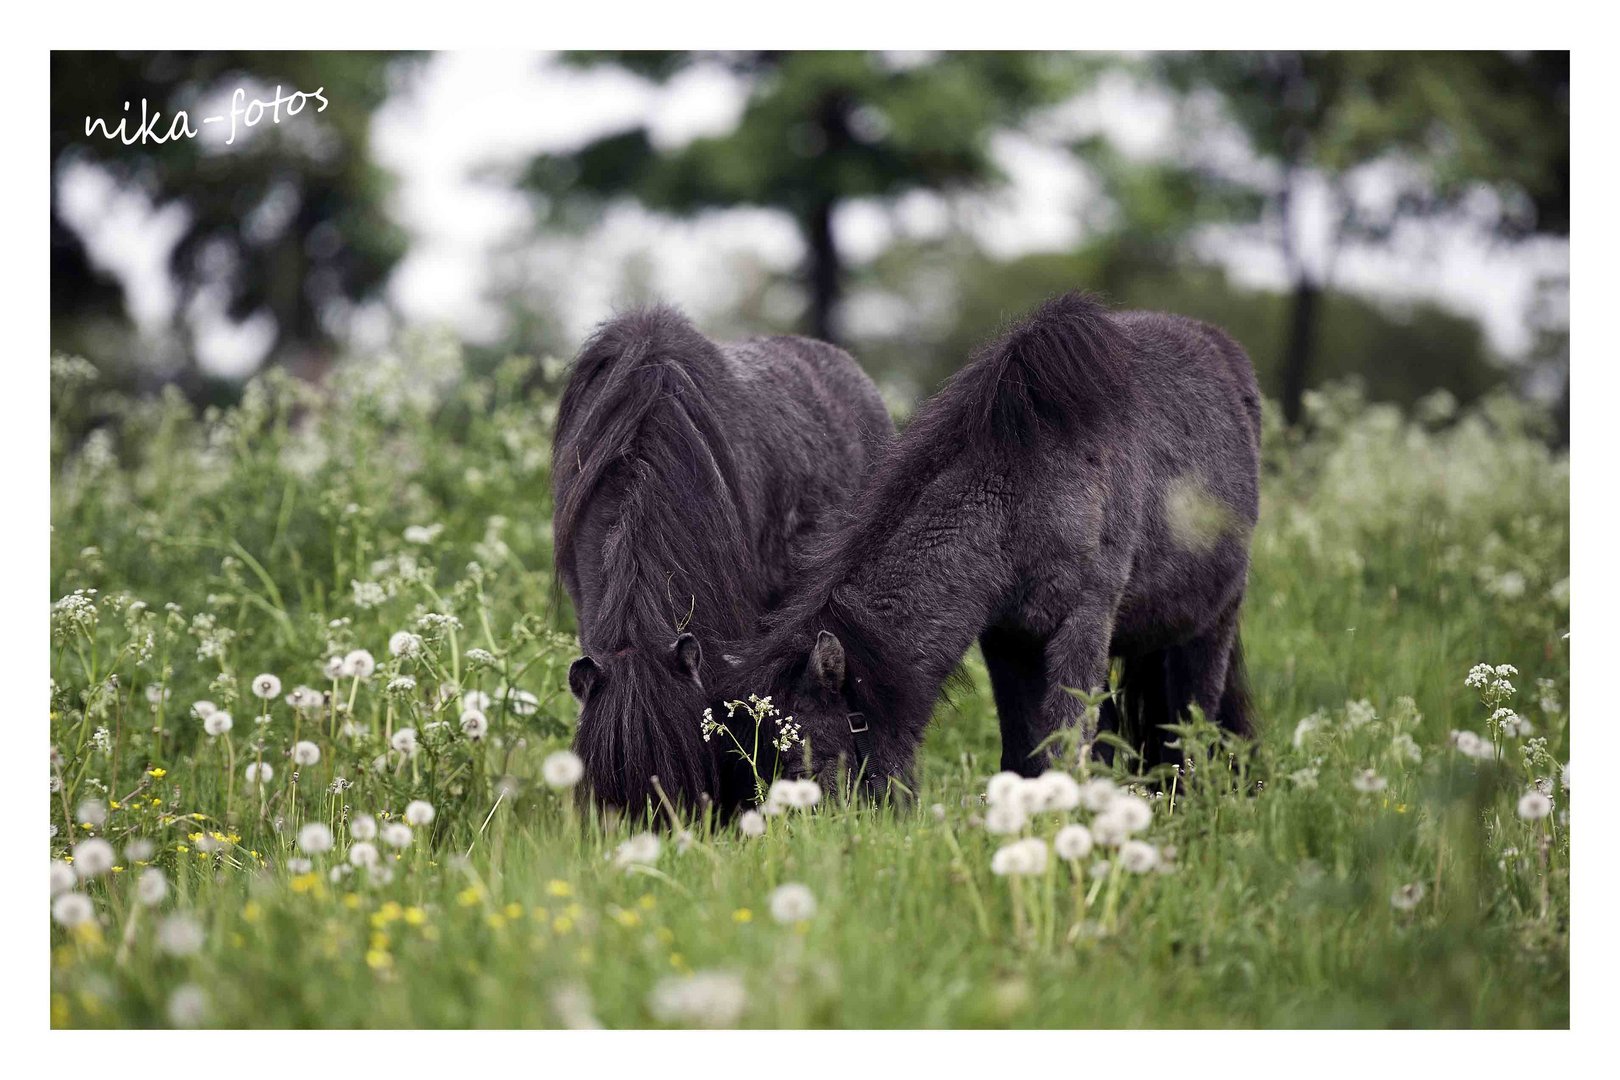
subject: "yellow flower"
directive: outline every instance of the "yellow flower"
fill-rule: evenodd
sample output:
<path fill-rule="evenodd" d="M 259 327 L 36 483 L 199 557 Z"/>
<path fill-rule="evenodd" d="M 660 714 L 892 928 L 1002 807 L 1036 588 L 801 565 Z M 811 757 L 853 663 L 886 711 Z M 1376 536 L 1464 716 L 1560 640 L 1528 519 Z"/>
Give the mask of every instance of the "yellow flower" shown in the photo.
<path fill-rule="evenodd" d="M 348 893 L 343 898 L 342 902 L 345 907 L 351 910 L 359 908 L 361 904 L 361 899 L 359 895 L 354 893 Z"/>
<path fill-rule="evenodd" d="M 386 969 L 392 965 L 392 958 L 390 954 L 384 951 L 374 949 L 367 952 L 365 958 L 368 965 L 375 970 Z"/>
<path fill-rule="evenodd" d="M 112 810 L 117 810 L 121 809 L 121 804 L 115 800 L 109 800 L 109 808 Z"/>
<path fill-rule="evenodd" d="M 166 770 L 160 767 L 157 768 L 149 769 L 146 774 L 157 779 L 162 779 L 166 774 Z"/>
<path fill-rule="evenodd" d="M 674 933 L 667 927 L 659 927 L 655 932 L 655 936 L 660 943 L 667 945 L 672 943 L 674 939 Z"/>
<path fill-rule="evenodd" d="M 257 923 L 263 915 L 262 907 L 256 901 L 250 900 L 244 906 L 242 910 L 243 920 L 251 924 Z"/>
<path fill-rule="evenodd" d="M 522 917 L 523 912 L 523 908 L 521 904 L 516 902 L 511 902 L 505 906 L 504 911 L 505 916 L 509 919 L 517 919 Z"/>
<path fill-rule="evenodd" d="M 115 874 L 122 873 L 125 868 L 121 865 L 115 865 L 111 868 L 111 872 Z"/>
<path fill-rule="evenodd" d="M 475 886 L 470 886 L 459 893 L 457 899 L 459 904 L 464 907 L 469 907 L 478 904 L 482 898 L 482 890 Z"/>
<path fill-rule="evenodd" d="M 414 905 L 405 909 L 404 914 L 404 919 L 408 925 L 415 926 L 420 926 L 424 924 L 426 920 L 426 912 L 420 907 Z"/>
<path fill-rule="evenodd" d="M 650 894 L 643 894 L 637 901 L 639 907 L 644 910 L 652 910 L 655 906 L 655 898 Z"/>
<path fill-rule="evenodd" d="M 386 952 L 389 945 L 389 939 L 386 933 L 379 930 L 373 932 L 370 939 L 370 949 L 374 951 L 379 951 Z"/>
<path fill-rule="evenodd" d="M 294 893 L 302 893 L 320 890 L 320 880 L 318 875 L 312 872 L 293 877 L 290 881 L 290 885 Z"/>
<path fill-rule="evenodd" d="M 753 914 L 751 910 L 747 908 L 739 908 L 732 913 L 732 920 L 738 923 L 746 923 L 751 922 L 753 918 Z"/>
<path fill-rule="evenodd" d="M 640 915 L 634 911 L 621 909 L 615 913 L 614 917 L 622 926 L 629 927 L 634 927 L 640 925 L 641 921 Z"/>
<path fill-rule="evenodd" d="M 548 893 L 555 897 L 567 897 L 572 895 L 572 889 L 570 884 L 566 881 L 554 879 L 548 882 L 547 889 Z"/>
<path fill-rule="evenodd" d="M 503 929 L 506 924 L 506 918 L 499 912 L 491 912 L 486 915 L 486 922 L 493 928 L 497 930 Z"/>
<path fill-rule="evenodd" d="M 65 995 L 59 993 L 51 994 L 51 1023 L 53 1027 L 63 1027 L 68 1024 L 70 1017 L 70 1011 L 68 999 Z"/>
<path fill-rule="evenodd" d="M 553 931 L 559 934 L 566 934 L 573 926 L 573 920 L 565 915 L 560 915 L 552 922 L 552 927 Z"/>

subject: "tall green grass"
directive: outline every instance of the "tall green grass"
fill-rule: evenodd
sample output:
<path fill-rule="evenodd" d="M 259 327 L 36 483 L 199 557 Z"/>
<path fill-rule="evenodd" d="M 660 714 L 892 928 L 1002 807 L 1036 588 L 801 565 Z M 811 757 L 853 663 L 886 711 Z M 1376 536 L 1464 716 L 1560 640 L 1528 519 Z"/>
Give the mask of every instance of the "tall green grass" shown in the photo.
<path fill-rule="evenodd" d="M 548 452 L 558 365 L 517 358 L 486 377 L 465 373 L 453 343 L 425 338 L 380 361 L 339 367 L 321 390 L 271 374 L 252 383 L 240 408 L 196 418 L 178 398 L 136 401 L 104 395 L 82 361 L 53 360 L 52 859 L 70 859 L 87 839 L 111 841 L 115 867 L 81 880 L 62 866 L 66 923 L 53 919 L 52 1014 L 56 1026 L 471 1026 L 723 1024 L 754 1026 L 1561 1026 L 1568 1023 L 1568 653 L 1568 461 L 1546 450 L 1532 410 L 1500 398 L 1460 416 L 1438 397 L 1410 417 L 1342 389 L 1314 398 L 1308 435 L 1270 429 L 1244 640 L 1262 734 L 1256 746 L 1223 746 L 1201 725 L 1183 732 L 1196 767 L 1150 795 L 1160 871 L 1133 875 L 1107 849 L 1024 878 L 997 876 L 982 795 L 1000 760 L 995 715 L 982 668 L 970 657 L 973 691 L 940 708 L 921 757 L 917 799 L 898 805 L 847 805 L 830 795 L 811 811 L 770 816 L 763 837 L 702 820 L 664 838 L 653 861 L 622 867 L 613 855 L 638 824 L 590 821 L 544 779 L 541 763 L 568 743 L 575 711 L 564 681 L 574 649 L 570 611 L 552 606 Z M 357 814 L 396 822 L 415 798 L 437 812 L 375 870 L 343 871 Z M 1535 729 L 1513 738 L 1487 726 L 1493 709 L 1465 679 L 1480 662 L 1515 666 L 1510 707 Z M 783 924 L 772 918 L 771 890 L 790 881 L 810 887 L 815 914 Z M 327 677 L 326 660 L 364 647 L 378 659 L 370 678 Z M 467 692 L 489 695 L 487 737 L 471 741 L 458 724 Z M 353 708 L 294 711 L 284 696 L 303 684 Z M 211 738 L 191 709 L 204 699 L 233 715 L 230 733 Z M 332 828 L 332 852 L 300 853 L 298 829 L 313 821 Z M 1518 802 L 1539 782 L 1556 805 L 1548 817 L 1522 819 Z M 1025 832 L 1047 840 L 1078 812 L 1038 815 Z M 141 903 L 139 881 L 155 867 L 170 886 L 158 904 Z M 401 630 L 424 638 L 417 657 L 391 657 L 387 642 Z M 279 676 L 282 691 L 266 703 L 249 691 L 261 671 Z M 296 739 L 316 743 L 320 761 L 300 768 L 287 755 Z M 1495 748 L 1469 756 L 1451 744 L 1458 729 Z M 389 735 L 415 730 L 415 757 L 389 750 Z M 538 396 L 518 392 L 532 365 L 545 376 Z M 1133 764 L 1122 754 L 1107 775 L 1128 786 Z M 275 771 L 262 787 L 244 773 L 257 760 Z"/>

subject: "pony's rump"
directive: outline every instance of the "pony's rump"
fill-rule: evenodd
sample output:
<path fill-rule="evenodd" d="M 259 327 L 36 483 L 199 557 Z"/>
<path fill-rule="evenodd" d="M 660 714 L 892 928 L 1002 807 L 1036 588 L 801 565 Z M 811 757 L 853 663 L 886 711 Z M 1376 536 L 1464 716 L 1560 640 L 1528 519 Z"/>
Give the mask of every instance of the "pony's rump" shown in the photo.
<path fill-rule="evenodd" d="M 972 435 L 1022 445 L 1031 444 L 1042 430 L 1063 434 L 1107 411 L 1129 407 L 1131 341 L 1101 304 L 1086 294 L 1072 292 L 1050 299 L 981 352 L 963 372 L 960 389 Z"/>

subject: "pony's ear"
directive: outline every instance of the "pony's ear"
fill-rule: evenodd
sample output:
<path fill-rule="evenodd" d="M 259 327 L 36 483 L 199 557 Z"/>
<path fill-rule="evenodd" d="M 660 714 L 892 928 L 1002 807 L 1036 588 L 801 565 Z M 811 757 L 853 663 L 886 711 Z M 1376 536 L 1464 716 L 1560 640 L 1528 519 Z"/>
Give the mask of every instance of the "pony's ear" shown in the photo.
<path fill-rule="evenodd" d="M 676 671 L 694 680 L 699 680 L 702 660 L 702 645 L 692 633 L 682 633 L 671 646 L 672 656 Z"/>
<path fill-rule="evenodd" d="M 842 691 L 846 668 L 844 648 L 838 638 L 830 632 L 820 631 L 810 654 L 809 669 L 820 688 L 828 694 L 836 694 Z"/>
<path fill-rule="evenodd" d="M 581 656 L 571 664 L 568 674 L 569 689 L 582 704 L 590 691 L 594 688 L 601 678 L 601 670 L 589 656 Z"/>

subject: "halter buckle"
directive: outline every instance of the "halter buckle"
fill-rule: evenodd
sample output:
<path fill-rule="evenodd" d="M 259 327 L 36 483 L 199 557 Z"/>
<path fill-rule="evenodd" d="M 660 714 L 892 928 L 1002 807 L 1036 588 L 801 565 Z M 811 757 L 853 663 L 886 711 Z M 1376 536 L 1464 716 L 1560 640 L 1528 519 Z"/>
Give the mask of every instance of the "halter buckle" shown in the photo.
<path fill-rule="evenodd" d="M 852 712 L 847 714 L 847 720 L 851 734 L 858 734 L 867 732 L 869 729 L 864 713 L 860 712 Z"/>

